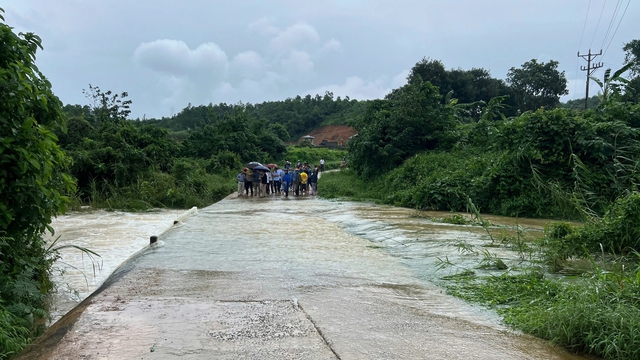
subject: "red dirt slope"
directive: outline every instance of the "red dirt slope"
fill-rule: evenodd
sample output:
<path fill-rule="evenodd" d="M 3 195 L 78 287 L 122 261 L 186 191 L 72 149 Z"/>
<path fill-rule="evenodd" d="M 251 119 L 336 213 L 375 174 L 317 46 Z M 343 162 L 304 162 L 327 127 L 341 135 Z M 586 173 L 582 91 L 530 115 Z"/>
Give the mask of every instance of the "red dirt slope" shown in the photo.
<path fill-rule="evenodd" d="M 310 135 L 314 137 L 314 144 L 318 145 L 324 140 L 331 141 L 346 142 L 350 137 L 358 133 L 354 128 L 348 126 L 342 125 L 331 125 L 316 129 L 305 135 Z M 301 140 L 301 137 L 297 142 L 298 144 Z"/>

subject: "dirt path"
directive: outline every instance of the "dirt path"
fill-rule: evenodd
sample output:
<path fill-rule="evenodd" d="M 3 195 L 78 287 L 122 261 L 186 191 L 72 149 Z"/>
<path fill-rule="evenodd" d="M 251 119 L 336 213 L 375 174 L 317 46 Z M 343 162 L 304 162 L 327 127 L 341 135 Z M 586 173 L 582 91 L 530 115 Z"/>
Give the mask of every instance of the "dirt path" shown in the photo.
<path fill-rule="evenodd" d="M 100 290 L 48 330 L 20 359 L 408 359 L 579 359 L 540 340 L 508 330 L 489 315 L 441 292 L 438 288 L 416 277 L 413 271 L 399 260 L 362 238 L 348 233 L 336 223 L 320 215 L 329 213 L 345 221 L 358 221 L 350 215 L 349 206 L 310 198 L 285 200 L 281 198 L 247 199 L 232 196 L 208 208 L 166 233 L 158 244 L 120 268 Z"/>

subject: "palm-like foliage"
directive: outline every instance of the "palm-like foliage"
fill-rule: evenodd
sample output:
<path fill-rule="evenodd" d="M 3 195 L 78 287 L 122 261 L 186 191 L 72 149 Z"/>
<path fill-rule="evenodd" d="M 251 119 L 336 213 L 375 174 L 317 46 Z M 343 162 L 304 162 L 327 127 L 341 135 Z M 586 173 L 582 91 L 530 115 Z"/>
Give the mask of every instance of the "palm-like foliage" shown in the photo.
<path fill-rule="evenodd" d="M 623 89 L 630 81 L 622 76 L 627 71 L 634 66 L 634 62 L 630 62 L 612 74 L 611 76 L 612 69 L 610 68 L 606 70 L 602 81 L 594 76 L 589 76 L 589 78 L 597 83 L 602 88 L 598 95 L 603 105 L 612 101 L 617 101 L 621 98 Z"/>

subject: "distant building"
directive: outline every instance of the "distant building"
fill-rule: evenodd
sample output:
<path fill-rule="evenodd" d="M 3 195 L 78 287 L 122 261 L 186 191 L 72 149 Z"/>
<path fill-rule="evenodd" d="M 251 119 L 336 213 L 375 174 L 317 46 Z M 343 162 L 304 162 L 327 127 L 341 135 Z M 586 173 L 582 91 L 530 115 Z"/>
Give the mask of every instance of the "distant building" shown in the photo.
<path fill-rule="evenodd" d="M 303 142 L 308 142 L 312 144 L 313 146 L 314 144 L 314 137 L 310 135 L 306 135 L 301 138 Z"/>
<path fill-rule="evenodd" d="M 324 147 L 332 149 L 341 146 L 339 142 L 337 141 L 329 141 L 325 139 L 319 144 L 320 147 Z"/>

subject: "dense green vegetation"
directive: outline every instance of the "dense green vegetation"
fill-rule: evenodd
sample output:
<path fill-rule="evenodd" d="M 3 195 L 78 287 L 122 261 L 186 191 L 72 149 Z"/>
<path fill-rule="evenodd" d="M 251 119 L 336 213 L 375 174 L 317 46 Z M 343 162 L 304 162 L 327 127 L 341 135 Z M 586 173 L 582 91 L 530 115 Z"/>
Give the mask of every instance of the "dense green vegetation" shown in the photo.
<path fill-rule="evenodd" d="M 501 88 L 514 99 L 498 96 L 489 100 L 460 103 L 441 80 L 446 96 L 432 85 L 445 77 L 441 63 L 423 60 L 416 65 L 407 85 L 393 91 L 383 100 L 374 101 L 355 125 L 360 134 L 347 143 L 351 169 L 325 175 L 319 181 L 320 196 L 368 201 L 422 209 L 472 212 L 478 224 L 490 230 L 480 216 L 480 212 L 518 217 L 531 217 L 579 220 L 585 224 L 578 228 L 563 222 L 550 225 L 543 238 L 528 238 L 518 228 L 516 236 L 503 235 L 500 242 L 494 234 L 482 252 L 463 245 L 464 250 L 483 257 L 476 269 L 464 269 L 456 275 L 443 277 L 443 284 L 452 294 L 496 308 L 508 324 L 575 350 L 612 359 L 634 359 L 640 357 L 640 312 L 638 308 L 640 296 L 640 174 L 640 106 L 637 100 L 637 40 L 626 45 L 629 63 L 617 71 L 606 70 L 603 79 L 592 79 L 601 87 L 596 106 L 584 111 L 568 106 L 559 109 L 559 97 L 566 92 L 566 81 L 554 81 L 563 85 L 546 88 L 539 83 L 545 79 L 561 79 L 565 76 L 555 70 L 557 63 L 540 64 L 532 60 L 509 72 L 509 88 Z M 522 264 L 512 269 L 488 248 L 502 246 L 517 252 Z M 545 74 L 528 85 L 527 74 Z M 516 88 L 524 82 L 529 93 L 516 94 Z M 559 276 L 548 277 L 549 273 L 573 275 L 571 282 Z M 466 223 L 460 215 L 451 217 L 451 223 Z M 487 277 L 487 271 L 498 272 Z M 444 261 L 443 267 L 454 265 Z"/>
<path fill-rule="evenodd" d="M 62 105 L 34 63 L 40 39 L 32 34 L 15 34 L 1 19 L 0 30 L 0 194 L 0 359 L 20 351 L 42 329 L 47 292 L 53 287 L 48 277 L 57 252 L 41 238 L 53 218 L 70 206 L 88 205 L 110 209 L 142 210 L 157 207 L 208 206 L 236 189 L 235 176 L 247 161 L 316 163 L 324 157 L 327 169 L 336 168 L 346 154 L 351 168 L 322 176 L 320 188 L 322 197 L 344 197 L 423 209 L 482 212 L 512 216 L 582 220 L 586 224 L 578 229 L 566 223 L 553 224 L 542 239 L 506 241 L 525 254 L 529 265 L 492 277 L 479 276 L 471 269 L 449 279 L 446 286 L 458 296 L 496 306 L 509 324 L 569 347 L 609 358 L 637 358 L 640 347 L 638 301 L 640 294 L 640 224 L 640 196 L 637 190 L 640 155 L 640 41 L 634 40 L 625 45 L 627 66 L 594 80 L 602 89 L 585 112 L 578 102 L 559 103 L 568 82 L 555 61 L 544 63 L 533 59 L 509 70 L 504 81 L 493 77 L 483 68 L 447 70 L 440 60 L 421 59 L 410 72 L 407 85 L 391 91 L 384 99 L 370 101 L 336 98 L 330 93 L 255 104 L 189 105 L 177 114 L 163 119 L 130 120 L 128 93 L 105 91 L 90 85 L 85 92 L 90 105 Z M 323 125 L 351 125 L 360 133 L 347 143 L 348 152 L 285 144 Z M 572 273 L 579 278 L 571 282 L 546 278 L 541 270 Z M 490 268 L 504 270 L 506 265 L 496 260 Z M 462 217 L 453 217 L 451 223 L 465 223 Z M 478 218 L 473 224 L 488 225 Z"/>
<path fill-rule="evenodd" d="M 357 119 L 367 106 L 370 101 L 360 101 L 353 99 L 336 97 L 330 92 L 326 92 L 324 96 L 315 95 L 298 96 L 281 101 L 264 102 L 257 104 L 238 104 L 232 105 L 224 103 L 194 106 L 188 105 L 179 113 L 171 117 L 159 119 L 146 119 L 145 123 L 155 124 L 169 130 L 173 137 L 181 140 L 186 138 L 191 130 L 200 128 L 207 125 L 216 123 L 241 109 L 245 116 L 267 124 L 267 127 L 283 141 L 295 141 L 301 136 L 321 126 L 334 125 L 350 125 Z"/>
<path fill-rule="evenodd" d="M 61 145 L 73 161 L 70 171 L 77 180 L 77 191 L 73 196 L 75 205 L 86 204 L 113 209 L 141 210 L 156 207 L 170 207 L 187 208 L 193 206 L 204 207 L 228 195 L 236 186 L 236 173 L 248 161 L 259 161 L 265 163 L 303 160 L 317 163 L 323 156 L 327 162 L 337 163 L 346 152 L 325 149 L 291 146 L 287 147 L 279 136 L 277 128 L 253 116 L 252 108 L 241 105 L 234 105 L 218 119 L 202 124 L 187 132 L 187 137 L 182 141 L 176 140 L 169 132 L 152 121 L 127 121 L 128 109 L 127 93 L 115 94 L 102 91 L 95 86 L 86 91 L 93 104 L 87 107 L 77 105 L 64 107 L 68 117 L 68 132 L 59 134 Z"/>
<path fill-rule="evenodd" d="M 0 289 L 0 359 L 18 352 L 42 330 L 43 319 L 47 314 L 45 307 L 46 294 L 52 287 L 49 277 L 50 268 L 56 256 L 44 242 L 41 236 L 49 227 L 52 217 L 65 211 L 68 200 L 64 195 L 73 190 L 73 181 L 63 172 L 68 162 L 68 158 L 57 144 L 57 139 L 53 132 L 63 127 L 63 120 L 60 100 L 51 92 L 51 85 L 34 65 L 37 48 L 41 48 L 40 38 L 32 34 L 15 34 L 5 23 L 0 9 L 0 91 Z"/>

